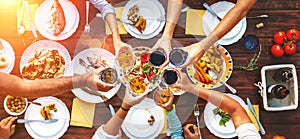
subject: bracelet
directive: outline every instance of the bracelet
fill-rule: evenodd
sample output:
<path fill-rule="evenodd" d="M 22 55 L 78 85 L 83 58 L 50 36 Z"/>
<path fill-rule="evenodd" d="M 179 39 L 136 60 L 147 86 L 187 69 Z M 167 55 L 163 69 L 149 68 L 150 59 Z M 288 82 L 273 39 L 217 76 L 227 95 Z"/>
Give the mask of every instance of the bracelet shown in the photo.
<path fill-rule="evenodd" d="M 122 106 L 121 104 L 120 108 L 125 111 L 126 111 L 126 112 L 130 110 L 130 109 L 131 108 L 127 109 L 123 107 Z"/>

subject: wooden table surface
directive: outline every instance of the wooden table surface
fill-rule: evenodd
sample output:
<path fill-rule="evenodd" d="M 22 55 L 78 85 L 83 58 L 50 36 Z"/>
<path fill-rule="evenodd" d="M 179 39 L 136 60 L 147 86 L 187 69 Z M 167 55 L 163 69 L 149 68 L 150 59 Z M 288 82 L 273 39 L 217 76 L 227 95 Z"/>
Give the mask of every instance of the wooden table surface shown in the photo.
<path fill-rule="evenodd" d="M 290 63 L 295 65 L 298 73 L 300 66 L 300 47 L 298 47 L 295 55 L 278 58 L 272 57 L 270 49 L 273 44 L 273 34 L 278 31 L 286 31 L 291 28 L 300 29 L 300 1 L 288 0 L 258 0 L 247 16 L 255 16 L 268 13 L 269 17 L 265 19 L 247 19 L 247 29 L 244 35 L 250 34 L 254 34 L 259 37 L 260 44 L 262 45 L 262 54 L 258 61 L 259 66 Z M 299 109 L 286 111 L 274 112 L 266 111 L 263 107 L 262 97 L 258 93 L 258 88 L 252 84 L 261 81 L 260 70 L 250 72 L 242 70 L 234 69 L 230 78 L 227 83 L 237 89 L 237 95 L 244 100 L 248 97 L 251 99 L 253 104 L 259 104 L 260 120 L 265 128 L 266 134 L 262 138 L 271 138 L 275 135 L 282 135 L 288 138 L 298 138 L 300 134 L 300 113 Z M 97 39 L 104 43 L 98 46 L 104 48 L 113 52 L 112 40 L 111 36 L 105 36 L 104 26 L 103 21 L 99 18 L 94 18 L 98 10 L 91 6 L 89 17 L 94 25 L 93 32 L 89 35 L 83 33 L 85 22 L 85 0 L 71 0 L 76 6 L 80 15 L 80 20 L 79 25 L 75 33 L 68 39 L 61 41 L 57 41 L 66 47 L 72 58 L 79 52 L 89 47 L 95 47 L 87 44 L 92 39 Z M 95 119 L 95 128 L 83 128 L 70 126 L 62 138 L 90 138 L 96 130 L 96 127 L 106 122 L 111 117 L 107 105 L 112 104 L 117 111 L 121 103 L 121 100 L 124 94 L 124 87 L 123 85 L 118 93 L 106 103 L 97 104 Z M 0 37 L 8 41 L 14 49 L 16 57 L 14 69 L 11 73 L 20 77 L 19 67 L 21 55 L 24 51 L 33 41 L 30 30 L 25 33 L 25 46 L 22 41 L 18 36 L 16 30 L 16 18 L 6 18 L 11 21 L 10 24 L 1 19 L 0 31 Z M 186 93 L 175 98 L 175 103 L 177 103 L 177 113 L 183 124 L 192 123 L 196 122 L 192 112 L 193 104 L 197 102 L 202 113 L 207 102 L 190 94 Z M 172 42 L 174 47 L 181 46 L 186 46 L 200 40 L 205 36 L 199 36 L 185 35 L 185 25 L 186 13 L 181 13 L 179 20 L 174 33 L 174 38 Z M 225 47 L 229 51 L 235 65 L 241 63 L 247 63 L 252 57 L 254 53 L 258 52 L 258 47 L 254 50 L 245 50 L 243 43 L 243 38 L 236 43 Z M 152 47 L 160 36 L 161 33 L 154 38 L 147 40 L 134 39 L 131 35 L 122 35 L 122 40 L 126 42 L 134 47 L 139 46 L 143 46 Z M 213 0 L 191 0 L 184 3 L 193 9 L 204 9 L 201 3 L 206 2 L 210 4 L 217 2 Z M 11 138 L 31 138 L 28 134 L 23 124 L 17 124 L 15 133 Z M 74 97 L 73 93 L 69 92 L 55 97 L 63 100 L 71 113 L 72 108 L 72 101 Z M 217 137 L 212 134 L 202 122 L 203 127 L 201 129 L 202 137 L 210 139 Z M 3 107 L 3 101 L 0 101 L 0 119 L 8 116 Z M 5 14 L 10 13 L 12 10 L 4 6 L 0 6 L 2 19 Z M 115 0 L 107 0 L 114 5 L 121 6 L 127 1 Z M 255 25 L 260 22 L 264 23 L 264 27 L 256 30 Z M 29 0 L 29 3 L 36 3 L 40 4 L 43 0 Z M 218 90 L 225 92 L 230 92 L 222 85 Z M 161 2 L 166 9 L 167 0 L 161 0 Z M 4 100 L 5 95 L 0 95 L 0 100 Z M 167 138 L 164 134 L 156 138 Z M 39 33 L 39 40 L 45 39 Z M 299 41 L 296 45 L 300 46 Z"/>

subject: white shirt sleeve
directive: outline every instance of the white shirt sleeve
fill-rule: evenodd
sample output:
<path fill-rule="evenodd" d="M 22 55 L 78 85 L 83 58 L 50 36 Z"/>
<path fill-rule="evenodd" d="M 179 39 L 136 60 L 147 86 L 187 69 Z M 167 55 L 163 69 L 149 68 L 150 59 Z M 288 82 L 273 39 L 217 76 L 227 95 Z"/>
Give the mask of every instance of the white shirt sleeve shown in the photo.
<path fill-rule="evenodd" d="M 244 124 L 243 124 L 236 128 L 237 135 L 239 139 L 261 139 L 261 137 L 257 130 L 256 129 L 254 124 L 252 123 L 246 123 Z"/>
<path fill-rule="evenodd" d="M 114 7 L 105 0 L 90 0 L 90 1 L 101 13 L 104 20 L 105 20 L 106 15 L 110 13 L 115 14 Z"/>
<path fill-rule="evenodd" d="M 115 136 L 107 134 L 103 129 L 103 126 L 105 125 L 101 125 L 97 130 L 93 136 L 92 139 L 117 139 L 118 135 Z"/>

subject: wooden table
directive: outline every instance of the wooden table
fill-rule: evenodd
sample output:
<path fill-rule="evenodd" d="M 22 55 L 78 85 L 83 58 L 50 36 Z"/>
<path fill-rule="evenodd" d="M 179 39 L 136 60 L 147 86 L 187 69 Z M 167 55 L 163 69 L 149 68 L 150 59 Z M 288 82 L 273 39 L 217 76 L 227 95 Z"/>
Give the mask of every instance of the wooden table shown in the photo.
<path fill-rule="evenodd" d="M 291 56 L 285 56 L 281 58 L 273 58 L 269 50 L 273 44 L 273 34 L 278 31 L 286 31 L 291 28 L 295 28 L 300 29 L 300 2 L 292 0 L 259 0 L 250 11 L 248 15 L 253 16 L 264 14 L 268 14 L 270 18 L 264 19 L 247 19 L 247 28 L 245 35 L 250 34 L 254 34 L 259 37 L 260 44 L 262 45 L 262 53 L 258 62 L 259 66 L 273 65 L 276 64 L 290 63 L 295 65 L 298 73 L 299 67 L 300 48 L 297 49 L 297 53 Z M 264 138 L 272 138 L 275 134 L 283 135 L 287 138 L 297 138 L 300 134 L 300 113 L 299 109 L 287 111 L 275 112 L 266 111 L 263 107 L 262 97 L 257 93 L 259 89 L 252 84 L 261 81 L 260 70 L 251 72 L 235 69 L 227 83 L 235 87 L 238 91 L 237 95 L 244 100 L 248 97 L 251 99 L 253 104 L 258 104 L 260 108 L 260 119 L 266 130 L 266 135 L 262 136 Z M 0 37 L 8 41 L 14 48 L 16 57 L 14 69 L 11 73 L 20 77 L 19 67 L 20 59 L 25 49 L 29 46 L 32 41 L 31 32 L 26 32 L 25 36 L 27 44 L 23 45 L 22 41 L 18 36 L 14 27 L 16 27 L 15 18 L 8 18 L 12 24 L 7 24 L 7 22 L 1 22 L 1 27 Z M 80 20 L 79 25 L 75 33 L 68 39 L 61 41 L 57 41 L 65 46 L 73 59 L 75 54 L 88 47 L 86 44 L 90 37 L 83 34 L 85 22 L 85 0 L 71 0 L 76 6 L 80 15 Z M 196 98 L 190 94 L 186 93 L 174 99 L 177 104 L 177 113 L 183 124 L 191 123 L 195 123 L 195 119 L 192 113 L 193 105 L 185 102 L 192 100 L 198 103 L 202 114 L 206 101 Z M 181 13 L 179 20 L 174 33 L 173 46 L 185 46 L 194 43 L 203 38 L 203 36 L 199 36 L 185 35 L 185 21 L 186 13 Z M 243 45 L 243 38 L 238 42 L 225 47 L 230 53 L 235 65 L 239 63 L 247 63 L 258 50 L 258 48 L 251 51 L 245 49 Z M 120 91 L 111 99 L 106 103 L 97 104 L 97 118 L 95 118 L 95 125 L 99 125 L 105 123 L 110 117 L 107 105 L 112 104 L 116 109 L 120 106 L 122 97 L 124 93 L 124 87 L 121 87 Z M 96 128 L 91 129 L 87 128 L 76 127 L 70 126 L 62 138 L 90 138 L 94 133 Z M 143 40 L 135 39 L 129 35 L 122 35 L 122 40 L 128 43 L 134 47 L 139 46 L 143 46 L 152 47 L 160 36 L 161 34 L 149 40 Z M 11 138 L 30 138 L 23 124 L 17 124 L 15 133 Z M 71 113 L 72 108 L 72 101 L 74 97 L 73 93 L 69 92 L 55 97 L 63 100 Z M 190 7 L 196 9 L 204 9 L 201 4 L 204 2 L 211 4 L 215 2 L 214 0 L 206 1 L 207 0 L 193 0 L 184 2 Z M 101 47 L 109 50 L 113 52 L 112 38 L 108 35 L 104 40 L 102 36 L 96 33 L 94 37 L 104 41 Z M 205 126 L 201 130 L 202 138 L 216 138 Z M 3 108 L 3 101 L 0 101 L 0 120 L 8 115 Z M 104 25 L 101 19 L 94 19 L 100 21 L 96 31 L 104 32 Z M 98 11 L 93 7 L 90 8 L 90 19 L 93 19 Z M 0 6 L 2 16 L 10 10 L 6 7 Z M 265 26 L 260 29 L 256 29 L 255 24 L 263 22 Z M 119 4 L 121 0 L 108 0 L 114 5 L 125 5 Z M 30 0 L 29 3 L 41 3 L 43 0 Z M 223 85 L 218 89 L 229 92 Z M 166 9 L 167 0 L 161 0 Z M 4 100 L 5 95 L 1 95 L 0 100 Z M 42 40 L 43 38 L 39 33 L 39 39 Z M 164 138 L 164 135 L 157 137 Z M 300 46 L 299 41 L 296 45 Z"/>

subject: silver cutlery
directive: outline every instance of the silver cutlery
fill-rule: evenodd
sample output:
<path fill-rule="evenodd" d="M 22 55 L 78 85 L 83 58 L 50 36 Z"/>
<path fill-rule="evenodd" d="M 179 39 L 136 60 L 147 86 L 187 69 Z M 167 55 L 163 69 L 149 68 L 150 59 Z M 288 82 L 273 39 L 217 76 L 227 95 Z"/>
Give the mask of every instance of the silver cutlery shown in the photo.
<path fill-rule="evenodd" d="M 250 19 L 257 18 L 267 18 L 269 16 L 267 15 L 260 15 L 258 16 L 251 16 L 253 17 L 248 16 L 250 17 L 246 16 L 246 18 Z"/>
<path fill-rule="evenodd" d="M 98 91 L 95 91 L 87 87 L 80 88 L 82 89 L 82 90 L 90 94 L 95 95 L 101 97 L 101 99 L 105 102 L 106 102 L 110 99 L 108 98 L 104 95 L 100 93 L 102 92 Z"/>
<path fill-rule="evenodd" d="M 200 139 L 202 138 L 201 135 L 200 129 L 200 125 L 199 121 L 200 111 L 198 105 L 199 104 L 195 104 L 194 108 L 194 112 L 193 112 L 195 117 L 196 117 L 197 126 L 198 128 L 198 132 L 200 136 Z"/>
<path fill-rule="evenodd" d="M 79 64 L 83 66 L 83 68 L 84 66 L 87 72 L 90 71 L 94 70 L 94 66 L 93 68 L 92 66 L 87 64 L 83 59 L 79 58 Z"/>
<path fill-rule="evenodd" d="M 203 3 L 203 5 L 212 15 L 216 16 L 219 21 L 223 20 L 221 19 L 223 18 L 220 18 L 217 14 L 207 3 Z"/>
<path fill-rule="evenodd" d="M 234 94 L 236 94 L 237 90 L 225 82 L 224 81 L 224 85 Z M 211 70 L 208 71 L 208 72 L 210 76 L 211 76 L 213 80 L 216 80 L 217 78 L 217 74 Z"/>
<path fill-rule="evenodd" d="M 134 25 L 133 22 L 130 21 L 130 20 L 122 18 L 117 18 L 116 17 L 117 21 L 119 21 L 126 24 Z"/>
<path fill-rule="evenodd" d="M 28 17 L 30 22 L 31 28 L 32 33 L 35 38 L 38 38 L 36 30 L 33 22 L 30 10 L 29 6 L 28 1 L 25 1 L 24 5 L 25 3 L 25 7 L 27 11 Z"/>
<path fill-rule="evenodd" d="M 87 33 L 91 32 L 90 31 L 89 19 L 88 15 L 89 17 L 89 0 L 87 0 L 86 3 L 86 24 L 84 28 L 84 32 Z"/>
<path fill-rule="evenodd" d="M 17 123 L 24 123 L 35 122 L 48 123 L 53 123 L 58 121 L 58 119 L 43 120 L 33 120 L 23 119 L 19 119 L 18 118 Z"/>
<path fill-rule="evenodd" d="M 257 122 L 259 126 L 261 134 L 264 135 L 265 135 L 265 130 L 261 123 L 257 117 L 256 113 L 255 112 L 251 102 L 249 98 L 247 98 L 246 101 L 247 101 L 247 105 L 248 105 L 252 114 L 254 115 L 255 119 Z"/>

